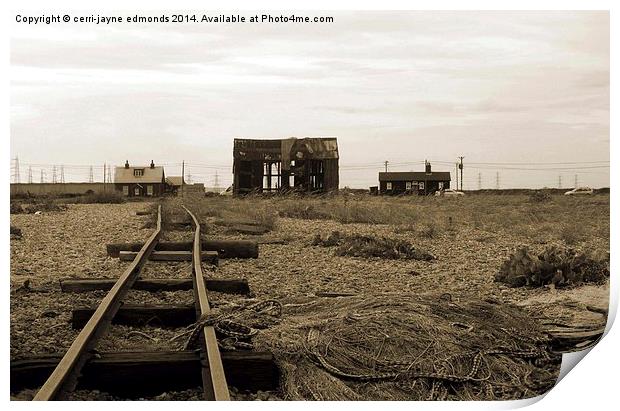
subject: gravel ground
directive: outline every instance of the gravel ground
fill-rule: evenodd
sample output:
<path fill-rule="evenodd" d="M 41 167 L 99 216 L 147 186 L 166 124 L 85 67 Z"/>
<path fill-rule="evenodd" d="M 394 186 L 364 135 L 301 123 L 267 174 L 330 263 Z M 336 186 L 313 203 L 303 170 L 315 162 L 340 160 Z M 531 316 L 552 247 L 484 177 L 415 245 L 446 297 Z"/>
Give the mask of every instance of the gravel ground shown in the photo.
<path fill-rule="evenodd" d="M 259 259 L 242 260 L 238 259 L 220 260 L 219 267 L 203 266 L 207 276 L 248 279 L 253 296 L 259 299 L 313 296 L 321 292 L 365 293 L 370 292 L 401 292 L 424 293 L 430 289 L 450 293 L 455 300 L 472 296 L 517 303 L 537 316 L 559 319 L 569 323 L 600 322 L 600 315 L 588 312 L 584 306 L 608 307 L 609 285 L 559 289 L 546 287 L 537 289 L 509 288 L 494 282 L 493 277 L 501 264 L 520 243 L 507 229 L 490 232 L 468 226 L 460 226 L 453 231 L 443 230 L 430 239 L 414 231 L 399 230 L 389 225 L 343 224 L 329 220 L 306 220 L 279 218 L 273 231 L 258 238 L 263 242 L 282 240 L 285 244 L 260 244 Z M 58 352 L 66 349 L 78 334 L 69 324 L 72 307 L 98 304 L 106 292 L 61 293 L 57 280 L 68 277 L 116 278 L 129 263 L 107 257 L 104 244 L 112 242 L 144 241 L 153 230 L 145 227 L 153 217 L 134 214 L 149 207 L 147 203 L 127 203 L 116 205 L 69 205 L 68 211 L 45 213 L 41 215 L 23 214 L 11 215 L 11 225 L 22 228 L 23 238 L 11 240 L 11 358 L 35 354 Z M 325 237 L 333 231 L 348 234 L 372 235 L 403 239 L 435 255 L 437 259 L 433 261 L 367 259 L 335 256 L 334 249 L 310 245 L 315 234 Z M 168 340 L 180 330 L 142 327 L 128 337 L 133 328 L 115 325 L 99 347 L 102 351 L 124 349 L 171 349 Z M 148 262 L 141 275 L 146 278 L 185 278 L 191 276 L 191 264 L 187 262 L 170 263 Z M 192 291 L 150 293 L 131 290 L 127 303 L 192 303 Z M 240 239 L 257 238 L 233 233 L 229 228 L 208 224 L 207 235 L 221 239 Z M 198 399 L 202 393 L 197 389 L 176 393 L 165 393 L 156 399 Z M 233 398 L 240 400 L 278 399 L 275 393 L 241 393 L 233 391 Z M 192 241 L 192 231 L 165 231 L 162 241 Z M 536 252 L 555 240 L 541 232 L 529 247 Z M 114 399 L 105 393 L 75 392 L 74 399 Z M 609 249 L 609 238 L 595 238 L 586 240 L 589 247 Z M 241 297 L 209 293 L 214 304 L 236 301 Z M 28 399 L 29 391 L 15 394 L 19 398 Z"/>
<path fill-rule="evenodd" d="M 430 285 L 435 290 L 450 293 L 456 298 L 476 297 L 494 298 L 500 301 L 513 302 L 527 307 L 533 297 L 557 308 L 557 298 L 591 304 L 600 307 L 608 307 L 609 291 L 608 284 L 555 290 L 551 288 L 510 288 L 494 282 L 494 276 L 503 261 L 508 258 L 518 244 L 507 232 L 492 233 L 469 227 L 459 227 L 458 236 L 448 232 L 439 233 L 435 238 L 426 238 L 414 232 L 401 232 L 388 225 L 342 224 L 329 220 L 306 220 L 279 218 L 276 230 L 269 234 L 269 238 L 287 238 L 287 244 L 261 244 L 259 258 L 254 260 L 222 260 L 217 274 L 224 277 L 246 277 L 256 298 L 282 298 L 294 295 L 314 296 L 319 292 L 335 292 L 360 293 L 372 291 L 383 292 L 403 292 L 422 293 L 428 291 Z M 435 255 L 437 259 L 431 262 L 411 260 L 387 260 L 379 258 L 358 258 L 334 255 L 334 249 L 310 245 L 316 233 L 325 237 L 333 231 L 338 231 L 343 234 L 357 234 L 381 236 L 403 239 Z M 587 246 L 609 249 L 609 239 L 592 238 Z M 579 315 L 583 310 L 569 306 L 562 308 L 568 316 Z M 213 228 L 219 238 L 248 238 L 240 235 L 231 235 Z M 541 251 L 545 246 L 545 241 L 530 245 L 533 251 Z M 297 238 L 291 238 L 292 233 L 298 233 Z"/>

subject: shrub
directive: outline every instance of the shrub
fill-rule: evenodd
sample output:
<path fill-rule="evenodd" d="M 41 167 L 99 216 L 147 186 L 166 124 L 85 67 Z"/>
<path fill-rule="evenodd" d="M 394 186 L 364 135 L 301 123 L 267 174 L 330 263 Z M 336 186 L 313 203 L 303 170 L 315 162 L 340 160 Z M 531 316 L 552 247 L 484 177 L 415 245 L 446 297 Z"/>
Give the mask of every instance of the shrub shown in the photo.
<path fill-rule="evenodd" d="M 535 190 L 529 197 L 529 201 L 532 202 L 539 203 L 544 202 L 548 202 L 552 200 L 552 198 L 550 194 L 544 191 L 540 190 Z"/>
<path fill-rule="evenodd" d="M 95 203 L 106 204 L 117 204 L 124 203 L 128 200 L 120 192 L 116 191 L 111 191 L 109 192 L 104 192 L 89 194 L 76 198 L 75 202 L 79 204 L 91 204 Z"/>

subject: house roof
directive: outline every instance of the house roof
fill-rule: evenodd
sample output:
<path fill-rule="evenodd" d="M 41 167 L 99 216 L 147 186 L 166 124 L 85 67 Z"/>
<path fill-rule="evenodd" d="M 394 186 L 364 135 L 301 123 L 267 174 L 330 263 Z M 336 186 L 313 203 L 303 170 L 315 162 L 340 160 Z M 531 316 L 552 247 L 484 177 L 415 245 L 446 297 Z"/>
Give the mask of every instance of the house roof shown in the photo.
<path fill-rule="evenodd" d="M 115 170 L 114 183 L 162 183 L 164 180 L 164 167 L 158 166 L 151 168 L 148 166 L 128 167 L 130 168 L 120 167 L 116 167 Z M 138 177 L 134 175 L 134 169 L 143 169 L 143 175 Z"/>
<path fill-rule="evenodd" d="M 171 185 L 174 186 L 181 186 L 183 183 L 183 177 L 181 176 L 168 176 L 170 177 L 166 177 L 166 182 Z"/>
<path fill-rule="evenodd" d="M 379 172 L 379 181 L 451 181 L 450 172 L 431 172 L 429 175 L 424 172 Z"/>

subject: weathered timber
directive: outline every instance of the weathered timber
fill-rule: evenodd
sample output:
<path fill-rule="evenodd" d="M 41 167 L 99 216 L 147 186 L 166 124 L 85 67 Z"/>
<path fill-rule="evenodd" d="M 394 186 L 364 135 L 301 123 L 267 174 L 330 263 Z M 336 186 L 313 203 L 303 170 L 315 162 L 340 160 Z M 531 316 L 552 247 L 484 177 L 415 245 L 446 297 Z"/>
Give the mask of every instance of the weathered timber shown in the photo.
<path fill-rule="evenodd" d="M 192 261 L 193 257 L 191 251 L 153 251 L 149 257 L 149 260 L 156 261 Z M 218 253 L 215 251 L 206 251 L 201 253 L 201 260 L 214 265 L 218 265 Z M 118 258 L 122 261 L 132 261 L 138 253 L 127 251 L 121 251 Z"/>
<path fill-rule="evenodd" d="M 90 360 L 83 368 L 78 388 L 103 391 L 124 398 L 136 398 L 159 395 L 164 392 L 194 388 L 201 386 L 201 366 L 199 353 L 192 351 L 148 351 L 146 352 L 125 352 L 99 353 L 98 357 Z M 275 390 L 278 386 L 278 370 L 272 354 L 268 352 L 235 351 L 223 352 L 221 356 L 224 369 L 230 385 L 242 390 L 256 391 L 261 390 Z M 46 380 L 59 362 L 61 355 L 54 354 L 37 356 L 11 361 L 10 368 L 10 388 L 13 393 L 29 388 L 36 388 Z"/>
<path fill-rule="evenodd" d="M 216 220 L 212 223 L 219 226 L 224 226 L 229 227 L 241 225 L 250 226 L 259 226 L 263 225 L 259 222 L 248 220 Z"/>
<path fill-rule="evenodd" d="M 319 297 L 333 298 L 338 297 L 348 297 L 354 296 L 358 295 L 354 293 L 336 292 L 316 292 L 316 296 Z"/>
<path fill-rule="evenodd" d="M 203 240 L 201 246 L 203 251 L 217 251 L 219 258 L 227 259 L 228 258 L 258 258 L 258 244 L 256 241 L 242 240 Z M 106 245 L 107 255 L 117 259 L 120 251 L 129 251 L 136 252 L 140 250 L 144 243 L 117 243 Z M 162 242 L 157 244 L 155 251 L 191 251 L 193 246 L 193 242 Z"/>
<path fill-rule="evenodd" d="M 197 319 L 194 305 L 144 305 L 124 304 L 117 312 L 112 321 L 113 324 L 117 324 L 137 326 L 142 326 L 148 324 L 164 327 L 182 327 L 192 324 Z M 85 325 L 94 313 L 97 308 L 89 307 L 82 307 L 72 310 L 72 328 L 79 329 Z"/>
<path fill-rule="evenodd" d="M 154 214 L 150 211 L 137 211 L 136 214 L 136 216 L 142 216 Z"/>
<path fill-rule="evenodd" d="M 133 284 L 133 289 L 137 290 L 154 292 L 161 291 L 176 291 L 191 290 L 193 287 L 193 279 L 173 279 L 164 278 L 160 279 L 139 279 Z M 66 292 L 87 292 L 99 290 L 110 290 L 117 280 L 105 278 L 100 279 L 84 278 L 76 278 L 60 280 L 61 291 Z M 206 286 L 209 291 L 213 291 L 232 294 L 249 294 L 249 286 L 246 279 L 223 279 L 205 278 Z"/>
<path fill-rule="evenodd" d="M 156 229 L 146 242 L 134 259 L 121 275 L 113 287 L 106 295 L 97 309 L 73 342 L 54 370 L 35 396 L 34 400 L 44 401 L 63 398 L 66 393 L 73 391 L 77 384 L 83 367 L 92 355 L 92 351 L 96 346 L 99 340 L 107 331 L 123 300 L 139 276 L 141 270 L 157 243 L 161 234 L 161 205 L 158 209 Z"/>
<path fill-rule="evenodd" d="M 229 231 L 231 231 L 243 234 L 257 235 L 261 235 L 270 231 L 267 227 L 252 225 L 246 225 L 240 224 L 238 225 L 233 225 L 229 227 Z"/>

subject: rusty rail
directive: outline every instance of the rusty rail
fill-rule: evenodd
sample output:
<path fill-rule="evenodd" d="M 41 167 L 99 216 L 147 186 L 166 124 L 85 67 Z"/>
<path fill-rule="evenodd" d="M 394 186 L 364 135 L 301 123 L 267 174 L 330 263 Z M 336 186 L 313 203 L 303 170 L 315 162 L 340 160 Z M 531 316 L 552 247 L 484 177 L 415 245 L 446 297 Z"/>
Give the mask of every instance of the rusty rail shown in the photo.
<path fill-rule="evenodd" d="M 90 319 L 79 334 L 50 376 L 35 396 L 33 400 L 47 400 L 62 399 L 65 393 L 73 391 L 76 387 L 81 370 L 92 355 L 91 351 L 95 348 L 98 341 L 107 331 L 113 318 L 117 312 L 123 300 L 139 276 L 142 268 L 158 242 L 161 232 L 161 206 L 158 207 L 157 228 L 145 243 L 136 257 L 123 273 L 102 301 Z"/>
<path fill-rule="evenodd" d="M 214 328 L 211 326 L 205 326 L 202 331 L 204 350 L 208 364 L 208 368 L 203 367 L 202 372 L 204 397 L 206 400 L 229 401 L 230 397 L 226 377 L 224 371 Z M 200 225 L 195 215 L 184 206 L 183 207 L 191 217 L 195 228 L 193 247 L 193 251 L 192 268 L 197 307 L 199 308 L 201 316 L 208 315 L 211 311 L 201 265 L 201 242 Z"/>

